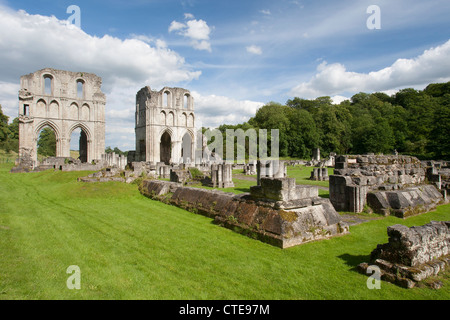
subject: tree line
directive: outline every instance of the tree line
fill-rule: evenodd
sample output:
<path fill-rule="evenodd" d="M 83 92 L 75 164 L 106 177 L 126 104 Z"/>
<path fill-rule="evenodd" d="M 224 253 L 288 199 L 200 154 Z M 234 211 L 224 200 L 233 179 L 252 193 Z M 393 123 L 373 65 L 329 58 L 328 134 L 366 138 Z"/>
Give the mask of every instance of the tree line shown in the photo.
<path fill-rule="evenodd" d="M 395 152 L 416 156 L 421 159 L 450 159 L 450 82 L 430 84 L 423 90 L 403 89 L 390 96 L 384 93 L 359 93 L 338 104 L 333 104 L 332 99 L 327 96 L 309 100 L 296 97 L 287 101 L 284 105 L 273 101 L 261 107 L 249 121 L 238 125 L 221 125 L 218 129 L 225 135 L 226 129 L 250 129 L 279 129 L 279 152 L 281 157 L 290 157 L 300 159 L 311 159 L 313 148 L 320 148 L 322 156 L 333 152 L 340 154 L 355 154 L 376 153 L 391 154 Z"/>

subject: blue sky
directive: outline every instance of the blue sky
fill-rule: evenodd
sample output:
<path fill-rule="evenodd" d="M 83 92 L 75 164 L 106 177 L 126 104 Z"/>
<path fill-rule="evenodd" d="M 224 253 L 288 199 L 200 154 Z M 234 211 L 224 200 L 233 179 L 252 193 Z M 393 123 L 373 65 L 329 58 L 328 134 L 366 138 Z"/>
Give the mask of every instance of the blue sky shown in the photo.
<path fill-rule="evenodd" d="M 450 0 L 412 1 L 401 0 L 391 1 L 307 1 L 297 0 L 265 1 L 160 0 L 58 1 L 12 1 L 0 0 L 0 103 L 5 113 L 13 119 L 17 114 L 17 94 L 20 76 L 46 67 L 95 73 L 103 78 L 103 91 L 107 94 L 106 126 L 106 144 L 124 150 L 134 150 L 134 109 L 136 92 L 147 84 L 157 91 L 166 86 L 184 87 L 193 93 L 198 123 L 207 126 L 241 123 L 253 116 L 257 108 L 270 101 L 283 103 L 296 96 L 311 99 L 326 95 L 338 102 L 356 93 L 381 91 L 391 93 L 406 87 L 421 89 L 428 83 L 450 81 Z M 81 11 L 81 30 L 75 30 L 64 23 L 70 16 L 65 10 L 71 5 L 77 5 Z M 380 29 L 368 29 L 367 20 L 372 16 L 366 10 L 371 4 L 380 7 Z"/>

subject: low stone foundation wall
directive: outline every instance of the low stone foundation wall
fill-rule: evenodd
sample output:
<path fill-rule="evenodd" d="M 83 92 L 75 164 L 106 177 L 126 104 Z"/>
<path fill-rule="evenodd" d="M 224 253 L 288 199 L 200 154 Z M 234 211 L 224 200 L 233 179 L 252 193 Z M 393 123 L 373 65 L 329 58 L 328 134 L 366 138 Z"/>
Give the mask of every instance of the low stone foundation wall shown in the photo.
<path fill-rule="evenodd" d="M 389 238 L 389 242 L 385 244 L 380 244 L 371 254 L 371 264 L 379 267 L 382 272 L 382 280 L 391 282 L 407 288 L 412 288 L 418 283 L 432 276 L 436 276 L 450 266 L 450 221 L 434 221 L 423 226 L 418 226 L 409 228 L 403 225 L 396 225 L 388 227 L 387 231 Z M 365 273 L 370 264 L 363 263 L 358 266 L 360 272 Z"/>
<path fill-rule="evenodd" d="M 214 218 L 216 223 L 248 236 L 279 247 L 285 248 L 316 240 L 324 239 L 334 236 L 349 233 L 349 227 L 340 217 L 331 204 L 328 199 L 318 197 L 317 187 L 307 186 L 295 186 L 295 179 L 285 178 L 261 178 L 261 186 L 255 186 L 252 192 L 238 195 L 221 191 L 186 187 L 165 181 L 145 180 L 140 188 L 141 193 L 147 196 L 185 209 L 189 211 Z"/>
<path fill-rule="evenodd" d="M 376 212 L 385 215 L 393 215 L 402 218 L 427 212 L 435 209 L 437 205 L 443 201 L 443 195 L 432 185 L 422 185 L 422 186 L 407 188 L 403 190 L 371 192 L 367 194 L 367 204 Z"/>
<path fill-rule="evenodd" d="M 137 179 L 142 178 L 140 174 L 139 176 L 135 171 L 123 170 L 116 167 L 111 168 L 106 168 L 99 171 L 93 173 L 85 177 L 78 178 L 78 181 L 83 182 L 106 182 L 115 181 L 120 182 L 131 183 Z M 152 178 L 157 178 L 154 174 Z M 148 177 L 152 177 L 150 174 Z"/>
<path fill-rule="evenodd" d="M 357 155 L 355 156 L 337 156 L 334 174 L 329 176 L 330 199 L 336 209 L 340 211 L 362 212 L 367 204 L 376 212 L 386 215 L 394 214 L 402 218 L 434 209 L 437 204 L 445 203 L 446 199 L 434 184 L 426 184 L 425 169 L 417 158 L 409 156 L 389 155 Z"/>
<path fill-rule="evenodd" d="M 54 168 L 63 171 L 96 171 L 100 170 L 104 168 L 104 165 L 101 163 L 94 164 L 86 163 L 80 163 L 76 164 L 66 164 L 62 165 L 58 168 Z"/>

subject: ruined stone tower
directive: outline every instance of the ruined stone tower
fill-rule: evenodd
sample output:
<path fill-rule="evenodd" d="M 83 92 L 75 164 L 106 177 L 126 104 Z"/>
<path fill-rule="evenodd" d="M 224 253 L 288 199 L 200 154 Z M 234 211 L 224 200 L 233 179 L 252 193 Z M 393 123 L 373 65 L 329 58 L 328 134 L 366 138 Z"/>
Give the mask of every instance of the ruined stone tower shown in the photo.
<path fill-rule="evenodd" d="M 100 160 L 105 148 L 105 109 L 106 99 L 105 95 L 101 90 L 102 79 L 94 74 L 90 73 L 65 71 L 47 68 L 20 77 L 19 106 L 19 162 L 30 162 L 26 164 L 34 167 L 37 163 L 37 144 L 40 130 L 48 126 L 54 131 L 56 138 L 56 157 L 70 157 L 70 139 L 72 132 L 76 129 L 81 128 L 80 147 L 80 158 L 82 162 L 90 162 L 94 160 Z"/>
<path fill-rule="evenodd" d="M 173 88 L 165 87 L 159 91 L 153 91 L 148 85 L 139 91 L 136 96 L 136 123 L 135 127 L 136 141 L 136 155 L 135 161 L 143 161 L 156 163 L 161 162 L 168 164 L 188 163 L 194 160 L 195 136 L 195 129 L 194 100 L 189 91 L 181 88 Z"/>

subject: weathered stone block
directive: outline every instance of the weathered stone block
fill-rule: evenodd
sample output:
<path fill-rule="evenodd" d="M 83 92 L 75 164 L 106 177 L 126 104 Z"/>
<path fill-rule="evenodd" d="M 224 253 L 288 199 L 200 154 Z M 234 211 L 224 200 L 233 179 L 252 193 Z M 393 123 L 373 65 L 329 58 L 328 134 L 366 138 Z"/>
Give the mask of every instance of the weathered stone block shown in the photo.
<path fill-rule="evenodd" d="M 377 265 L 382 271 L 382 280 L 391 282 L 406 288 L 412 288 L 418 283 L 432 276 L 436 276 L 441 272 L 448 268 L 450 261 L 450 222 L 446 221 L 434 221 L 423 226 L 411 227 L 411 228 L 401 225 L 395 225 L 387 228 L 389 243 L 378 245 L 376 249 L 371 252 L 371 264 Z M 357 268 L 360 272 L 365 273 L 370 263 L 362 263 Z"/>
<path fill-rule="evenodd" d="M 213 217 L 217 223 L 255 238 L 284 248 L 309 241 L 323 239 L 339 234 L 344 234 L 349 232 L 348 226 L 341 219 L 328 199 L 318 197 L 317 187 L 307 186 L 295 186 L 295 179 L 282 178 L 278 179 L 272 178 L 262 178 L 262 186 L 255 186 L 254 190 L 259 190 L 265 197 L 255 199 L 253 194 L 236 195 L 219 191 L 184 187 L 173 182 L 147 180 L 142 184 L 141 192 L 155 199 L 163 200 L 187 210 Z M 268 202 L 268 196 L 273 198 Z M 275 190 L 267 190 L 271 187 Z M 173 193 L 170 197 L 169 191 Z M 306 199 L 299 199 L 306 196 Z M 280 200 L 274 203 L 275 199 Z"/>

